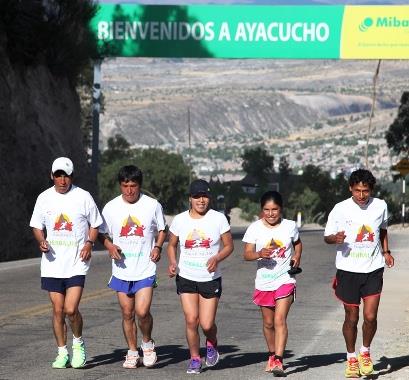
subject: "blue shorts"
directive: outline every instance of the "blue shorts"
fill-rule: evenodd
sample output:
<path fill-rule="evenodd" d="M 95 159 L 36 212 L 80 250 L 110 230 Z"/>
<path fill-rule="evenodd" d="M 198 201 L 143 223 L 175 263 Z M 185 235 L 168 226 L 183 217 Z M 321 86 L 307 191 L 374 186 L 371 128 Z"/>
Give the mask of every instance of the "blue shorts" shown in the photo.
<path fill-rule="evenodd" d="M 78 286 L 84 288 L 85 280 L 86 275 L 78 275 L 68 278 L 59 278 L 45 277 L 41 277 L 41 289 L 46 290 L 50 292 L 56 292 L 64 294 L 66 293 L 66 289 L 72 287 L 76 287 Z"/>
<path fill-rule="evenodd" d="M 135 281 L 128 281 L 119 279 L 114 276 L 112 276 L 108 284 L 108 287 L 118 292 L 126 293 L 128 295 L 133 295 L 143 288 L 150 287 L 156 287 L 156 277 L 154 274 L 153 276 L 143 279 Z"/>

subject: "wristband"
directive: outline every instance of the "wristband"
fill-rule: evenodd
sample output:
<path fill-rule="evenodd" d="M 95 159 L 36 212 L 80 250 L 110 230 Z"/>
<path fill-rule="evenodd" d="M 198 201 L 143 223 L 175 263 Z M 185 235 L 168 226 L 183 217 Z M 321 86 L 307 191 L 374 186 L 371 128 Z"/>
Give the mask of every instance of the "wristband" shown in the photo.
<path fill-rule="evenodd" d="M 93 247 L 95 243 L 93 242 L 95 241 L 93 241 L 89 239 L 88 240 L 87 239 L 85 243 L 90 243 L 92 247 Z"/>
<path fill-rule="evenodd" d="M 162 246 L 155 245 L 155 246 L 153 247 L 158 249 L 161 254 L 162 250 Z"/>
<path fill-rule="evenodd" d="M 389 249 L 385 251 L 383 251 L 383 254 L 391 254 L 391 252 Z"/>

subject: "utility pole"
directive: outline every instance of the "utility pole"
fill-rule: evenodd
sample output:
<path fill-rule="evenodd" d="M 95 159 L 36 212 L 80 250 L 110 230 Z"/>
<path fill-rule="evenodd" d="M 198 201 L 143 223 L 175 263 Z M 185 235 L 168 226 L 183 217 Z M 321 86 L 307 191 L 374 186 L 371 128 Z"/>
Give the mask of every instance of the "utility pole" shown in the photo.
<path fill-rule="evenodd" d="M 369 141 L 371 130 L 372 123 L 372 119 L 374 115 L 376 96 L 377 82 L 379 74 L 381 62 L 381 60 L 378 60 L 378 64 L 373 78 L 373 88 L 372 101 L 371 110 L 368 127 L 366 143 L 365 150 L 365 168 L 369 170 L 368 150 L 369 146 Z"/>
<path fill-rule="evenodd" d="M 97 179 L 99 162 L 99 124 L 100 108 L 101 86 L 101 60 L 95 60 L 94 63 L 93 93 L 92 96 L 93 105 L 92 112 L 92 148 L 91 165 L 91 169 L 92 175 L 96 185 L 97 183 Z M 97 185 L 96 189 L 99 187 Z"/>
<path fill-rule="evenodd" d="M 402 176 L 402 227 L 406 226 L 405 225 L 405 198 L 406 180 L 406 176 Z"/>
<path fill-rule="evenodd" d="M 189 174 L 189 185 L 191 182 L 191 142 L 191 135 L 190 116 L 190 107 L 188 106 L 187 120 L 188 130 L 188 156 Z"/>

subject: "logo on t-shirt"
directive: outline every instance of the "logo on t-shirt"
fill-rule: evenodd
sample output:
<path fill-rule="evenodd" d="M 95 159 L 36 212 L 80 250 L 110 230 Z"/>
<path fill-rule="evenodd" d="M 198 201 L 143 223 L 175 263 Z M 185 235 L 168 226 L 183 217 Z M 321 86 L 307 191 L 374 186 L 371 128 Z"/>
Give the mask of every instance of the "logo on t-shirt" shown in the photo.
<path fill-rule="evenodd" d="M 142 237 L 144 236 L 143 231 L 145 228 L 138 219 L 134 216 L 129 215 L 123 222 L 119 237 L 126 237 L 137 236 Z"/>
<path fill-rule="evenodd" d="M 211 239 L 206 237 L 206 235 L 203 231 L 195 229 L 193 229 L 193 231 L 188 234 L 186 239 L 185 242 L 185 248 L 191 248 L 189 249 L 201 247 L 202 248 L 210 248 Z"/>
<path fill-rule="evenodd" d="M 56 231 L 72 231 L 73 225 L 68 216 L 64 214 L 61 213 L 57 218 L 55 222 L 53 230 Z"/>
<path fill-rule="evenodd" d="M 269 249 L 272 251 L 271 258 L 276 258 L 274 257 L 281 258 L 285 257 L 286 248 L 284 244 L 279 240 L 274 240 L 274 238 L 273 238 L 267 242 L 265 246 L 265 248 Z"/>
<path fill-rule="evenodd" d="M 356 242 L 373 242 L 374 240 L 374 234 L 372 230 L 369 226 L 363 225 L 360 228 L 356 238 Z"/>

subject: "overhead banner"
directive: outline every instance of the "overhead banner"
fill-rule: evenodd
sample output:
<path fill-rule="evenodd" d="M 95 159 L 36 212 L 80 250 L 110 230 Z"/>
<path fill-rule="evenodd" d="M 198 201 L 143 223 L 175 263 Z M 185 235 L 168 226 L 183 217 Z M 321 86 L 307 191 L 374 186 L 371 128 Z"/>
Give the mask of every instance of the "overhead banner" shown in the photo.
<path fill-rule="evenodd" d="M 100 4 L 98 12 L 91 22 L 90 26 L 95 36 L 101 56 L 144 57 L 154 57 L 231 58 L 339 59 L 409 59 L 409 6 L 350 6 L 346 5 L 328 6 L 262 6 L 240 5 L 196 5 L 188 6 L 172 5 L 160 6 L 125 4 Z"/>

